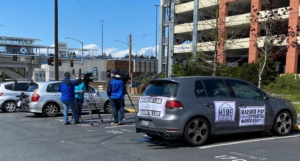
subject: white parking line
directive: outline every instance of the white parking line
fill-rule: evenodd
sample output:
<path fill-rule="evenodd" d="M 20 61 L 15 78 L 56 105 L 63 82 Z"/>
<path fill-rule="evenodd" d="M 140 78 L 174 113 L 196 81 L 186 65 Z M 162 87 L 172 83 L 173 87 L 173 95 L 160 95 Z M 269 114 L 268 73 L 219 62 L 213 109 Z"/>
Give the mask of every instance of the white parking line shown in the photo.
<path fill-rule="evenodd" d="M 256 142 L 260 141 L 275 140 L 282 139 L 293 138 L 300 137 L 300 135 L 291 135 L 293 136 L 277 137 L 273 137 L 262 139 L 257 139 L 242 141 L 227 143 L 214 145 L 210 145 L 199 147 L 199 149 L 206 149 L 216 147 L 225 146 L 239 144 L 245 143 Z"/>
<path fill-rule="evenodd" d="M 113 126 L 105 127 L 106 128 L 120 128 L 126 126 L 136 126 L 134 125 L 115 125 L 117 126 Z"/>

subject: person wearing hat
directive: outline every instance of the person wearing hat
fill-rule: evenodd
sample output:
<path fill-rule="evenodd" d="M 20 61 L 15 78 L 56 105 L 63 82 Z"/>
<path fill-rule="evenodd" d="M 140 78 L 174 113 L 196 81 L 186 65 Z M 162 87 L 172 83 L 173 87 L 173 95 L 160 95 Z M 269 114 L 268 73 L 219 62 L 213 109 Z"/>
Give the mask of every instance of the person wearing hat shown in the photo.
<path fill-rule="evenodd" d="M 111 78 L 108 82 L 107 85 L 107 89 L 106 91 L 109 98 L 110 104 L 110 105 L 112 108 L 113 112 L 114 122 L 111 123 L 111 125 L 120 125 L 122 124 L 122 120 L 121 107 L 123 106 L 124 92 L 124 86 L 123 81 L 119 75 L 117 70 L 112 70 L 111 73 Z"/>
<path fill-rule="evenodd" d="M 79 123 L 77 119 L 76 109 L 75 104 L 75 94 L 74 90 L 75 86 L 81 83 L 82 82 L 81 79 L 77 80 L 70 80 L 70 74 L 69 72 L 65 72 L 64 75 L 65 78 L 63 79 L 61 83 L 57 88 L 57 90 L 61 92 L 61 100 L 63 104 L 64 109 L 63 113 L 64 117 L 64 123 L 65 125 L 69 125 L 71 124 L 68 119 L 68 113 L 69 107 L 71 108 L 72 112 L 72 119 L 75 124 Z"/>

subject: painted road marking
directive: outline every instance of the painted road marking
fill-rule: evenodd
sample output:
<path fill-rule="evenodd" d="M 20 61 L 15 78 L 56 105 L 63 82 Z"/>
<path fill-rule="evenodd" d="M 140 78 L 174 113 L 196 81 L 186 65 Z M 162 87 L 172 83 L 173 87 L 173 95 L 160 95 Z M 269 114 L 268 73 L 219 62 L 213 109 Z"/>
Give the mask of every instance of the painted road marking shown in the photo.
<path fill-rule="evenodd" d="M 118 128 L 126 126 L 136 126 L 132 124 L 133 125 L 119 125 L 106 127 L 104 128 Z"/>
<path fill-rule="evenodd" d="M 221 144 L 211 145 L 199 147 L 201 149 L 206 149 L 216 147 L 225 146 L 239 144 L 246 143 L 255 142 L 262 141 L 273 140 L 284 139 L 289 138 L 293 138 L 300 137 L 300 135 L 291 135 L 293 136 L 277 137 L 273 137 L 262 139 L 257 139 L 242 141 L 227 143 Z"/>

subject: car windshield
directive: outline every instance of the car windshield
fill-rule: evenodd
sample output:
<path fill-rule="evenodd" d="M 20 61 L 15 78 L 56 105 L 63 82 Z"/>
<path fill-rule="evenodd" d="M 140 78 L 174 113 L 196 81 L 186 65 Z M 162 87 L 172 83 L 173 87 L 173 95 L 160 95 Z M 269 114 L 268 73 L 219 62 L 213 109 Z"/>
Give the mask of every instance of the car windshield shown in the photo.
<path fill-rule="evenodd" d="M 172 97 L 172 96 L 174 97 L 176 93 L 176 88 L 177 90 L 178 83 L 170 82 L 154 82 L 150 84 L 143 93 L 142 95 L 145 96 L 157 96 Z"/>
<path fill-rule="evenodd" d="M 34 83 L 31 83 L 27 89 L 27 92 L 34 92 L 34 90 L 38 89 L 38 84 Z"/>

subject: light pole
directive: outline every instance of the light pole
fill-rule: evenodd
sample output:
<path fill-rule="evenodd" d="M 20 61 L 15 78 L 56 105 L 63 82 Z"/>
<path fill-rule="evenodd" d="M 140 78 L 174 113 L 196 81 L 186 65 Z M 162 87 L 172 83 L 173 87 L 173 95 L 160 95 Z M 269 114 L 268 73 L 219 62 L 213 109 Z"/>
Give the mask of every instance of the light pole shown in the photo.
<path fill-rule="evenodd" d="M 155 42 L 156 40 L 155 52 L 155 56 L 157 60 L 157 7 L 161 5 L 154 5 L 156 8 L 156 37 Z"/>
<path fill-rule="evenodd" d="M 80 42 L 82 46 L 82 64 L 81 62 L 82 67 L 82 71 L 84 74 L 84 65 L 83 52 L 83 42 L 78 40 L 74 38 L 66 37 L 66 39 L 70 39 Z"/>
<path fill-rule="evenodd" d="M 129 36 L 129 42 L 127 42 L 127 43 L 120 40 L 116 40 L 114 41 L 118 41 L 125 44 L 129 47 L 129 76 L 131 77 L 130 82 L 131 86 L 132 84 L 132 79 L 133 81 L 132 74 L 131 62 L 132 58 L 132 44 L 131 33 Z"/>
<path fill-rule="evenodd" d="M 102 60 L 103 58 L 103 22 L 106 22 L 104 20 L 100 20 L 102 23 Z"/>

